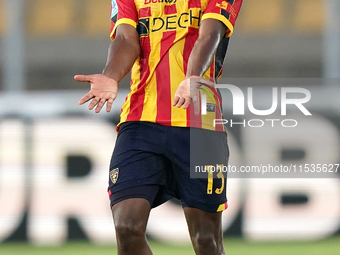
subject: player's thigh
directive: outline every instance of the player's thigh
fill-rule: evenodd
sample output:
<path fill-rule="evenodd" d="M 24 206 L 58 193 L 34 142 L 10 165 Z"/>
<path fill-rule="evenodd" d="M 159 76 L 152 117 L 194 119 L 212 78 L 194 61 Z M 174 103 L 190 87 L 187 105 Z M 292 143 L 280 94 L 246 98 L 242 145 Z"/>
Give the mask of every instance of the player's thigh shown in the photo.
<path fill-rule="evenodd" d="M 128 235 L 132 234 L 136 234 L 144 235 L 151 208 L 151 206 L 148 200 L 141 198 L 131 198 L 122 201 L 112 206 L 112 214 L 115 226 L 118 234 L 120 232 Z"/>

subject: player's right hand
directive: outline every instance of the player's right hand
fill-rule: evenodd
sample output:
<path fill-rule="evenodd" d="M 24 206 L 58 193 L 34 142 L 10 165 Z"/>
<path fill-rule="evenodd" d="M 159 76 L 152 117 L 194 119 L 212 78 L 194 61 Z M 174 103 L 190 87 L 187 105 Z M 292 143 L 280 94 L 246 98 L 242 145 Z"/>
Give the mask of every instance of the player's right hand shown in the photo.
<path fill-rule="evenodd" d="M 80 99 L 79 104 L 81 105 L 93 99 L 89 105 L 88 109 L 93 110 L 95 106 L 95 113 L 99 113 L 105 104 L 106 102 L 106 112 L 110 112 L 112 107 L 113 101 L 116 99 L 118 91 L 118 83 L 113 79 L 105 75 L 101 74 L 96 74 L 92 75 L 77 75 L 73 78 L 77 81 L 82 82 L 87 82 L 91 84 L 91 88 L 89 92 L 83 97 Z"/>
<path fill-rule="evenodd" d="M 200 93 L 198 87 L 199 87 L 205 84 L 214 87 L 215 85 L 214 83 L 200 76 L 192 75 L 181 82 L 176 91 L 173 103 L 173 106 L 175 106 L 179 108 L 187 109 L 191 103 L 192 100 L 195 116 L 199 115 L 200 109 L 200 104 L 199 97 Z"/>

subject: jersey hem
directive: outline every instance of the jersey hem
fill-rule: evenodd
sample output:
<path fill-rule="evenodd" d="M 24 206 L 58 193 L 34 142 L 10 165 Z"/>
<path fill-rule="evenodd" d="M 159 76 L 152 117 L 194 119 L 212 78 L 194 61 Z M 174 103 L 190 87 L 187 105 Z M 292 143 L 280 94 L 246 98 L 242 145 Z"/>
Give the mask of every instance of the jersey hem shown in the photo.
<path fill-rule="evenodd" d="M 216 127 L 215 127 L 205 124 L 202 125 L 202 123 L 194 121 L 193 122 L 187 121 L 164 121 L 160 122 L 160 121 L 157 122 L 149 120 L 127 120 L 129 121 L 125 121 L 119 122 L 116 128 L 116 131 L 119 132 L 119 128 L 121 124 L 128 122 L 147 122 L 154 123 L 166 126 L 181 127 L 186 127 L 191 128 L 189 127 L 195 128 L 199 128 L 208 130 L 213 131 L 221 132 L 225 132 L 224 127 L 223 125 L 222 130 L 216 130 Z"/>

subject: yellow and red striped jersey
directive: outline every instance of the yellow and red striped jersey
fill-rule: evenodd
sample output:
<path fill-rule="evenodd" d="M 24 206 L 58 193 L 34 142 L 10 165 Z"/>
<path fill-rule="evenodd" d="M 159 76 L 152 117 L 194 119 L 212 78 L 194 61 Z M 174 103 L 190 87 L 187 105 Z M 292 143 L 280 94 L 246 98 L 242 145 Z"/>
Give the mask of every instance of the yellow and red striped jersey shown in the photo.
<path fill-rule="evenodd" d="M 112 0 L 111 20 L 112 22 L 111 39 L 114 40 L 116 28 L 121 24 L 129 24 L 136 28 L 139 34 L 141 48 L 140 55 L 133 65 L 131 73 L 131 91 L 128 95 L 121 111 L 121 123 L 128 121 L 142 121 L 159 123 L 163 125 L 185 127 L 196 127 L 220 131 L 224 130 L 222 125 L 213 127 L 213 119 L 221 119 L 221 107 L 218 103 L 217 97 L 215 100 L 207 96 L 207 103 L 217 103 L 216 107 L 210 108 L 205 115 L 200 114 L 195 116 L 192 105 L 186 110 L 172 106 L 174 95 L 179 85 L 185 78 L 189 56 L 197 39 L 201 22 L 205 19 L 216 19 L 224 23 L 228 29 L 225 37 L 220 44 L 213 62 L 205 74 L 205 78 L 215 81 L 221 74 L 228 44 L 229 37 L 233 32 L 235 23 L 243 0 Z"/>

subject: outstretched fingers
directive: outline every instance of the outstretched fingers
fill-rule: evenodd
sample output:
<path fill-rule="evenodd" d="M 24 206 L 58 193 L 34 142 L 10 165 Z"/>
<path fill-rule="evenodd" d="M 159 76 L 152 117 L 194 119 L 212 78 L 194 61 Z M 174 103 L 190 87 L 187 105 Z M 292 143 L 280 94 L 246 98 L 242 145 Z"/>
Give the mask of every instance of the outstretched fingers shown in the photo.
<path fill-rule="evenodd" d="M 179 108 L 185 103 L 185 99 L 182 95 L 182 97 L 180 97 L 176 106 Z"/>
<path fill-rule="evenodd" d="M 100 99 L 100 101 L 99 101 L 95 110 L 95 113 L 99 113 L 107 100 L 105 99 Z"/>
<path fill-rule="evenodd" d="M 107 102 L 106 111 L 109 112 L 111 111 L 114 99 L 109 99 Z"/>
<path fill-rule="evenodd" d="M 189 97 L 190 98 L 186 98 L 184 104 L 183 105 L 183 109 L 187 109 L 191 103 L 191 98 Z"/>
<path fill-rule="evenodd" d="M 96 74 L 92 75 L 78 75 L 74 76 L 74 80 L 81 82 L 87 82 L 91 84 L 91 88 L 89 92 L 84 96 L 80 99 L 79 104 L 81 105 L 87 103 L 85 102 L 90 102 L 88 109 L 91 110 L 95 109 L 95 112 L 98 113 L 102 110 L 105 104 L 107 104 L 106 109 L 107 113 L 111 111 L 113 103 L 117 95 L 118 89 L 118 84 L 115 80 L 108 77 L 102 74 Z"/>
<path fill-rule="evenodd" d="M 92 80 L 93 75 L 75 75 L 74 78 L 76 81 L 83 82 L 91 82 Z"/>
<path fill-rule="evenodd" d="M 173 102 L 172 105 L 175 106 L 177 105 L 180 99 L 180 96 L 179 96 L 175 94 L 175 97 Z"/>
<path fill-rule="evenodd" d="M 173 102 L 173 106 L 175 106 L 179 108 L 181 108 L 183 105 L 183 109 L 187 109 L 189 106 L 191 102 L 191 98 L 189 97 L 187 97 L 176 95 L 175 94 L 175 98 Z"/>
<path fill-rule="evenodd" d="M 89 93 L 84 96 L 79 102 L 80 106 L 81 105 L 91 100 L 92 98 L 92 100 L 88 107 L 89 110 L 93 110 L 95 107 L 95 112 L 98 113 L 100 112 L 105 104 L 106 102 L 106 111 L 109 112 L 111 111 L 114 100 L 113 98 L 109 99 L 102 98 L 102 99 L 98 97 L 94 97 L 92 93 L 89 92 Z"/>
<path fill-rule="evenodd" d="M 94 97 L 88 107 L 89 110 L 93 110 L 95 106 L 99 103 L 100 99 L 99 97 Z"/>
<path fill-rule="evenodd" d="M 80 105 L 82 105 L 87 102 L 93 98 L 94 98 L 94 95 L 90 92 L 87 93 L 87 94 L 80 99 L 79 104 Z"/>

